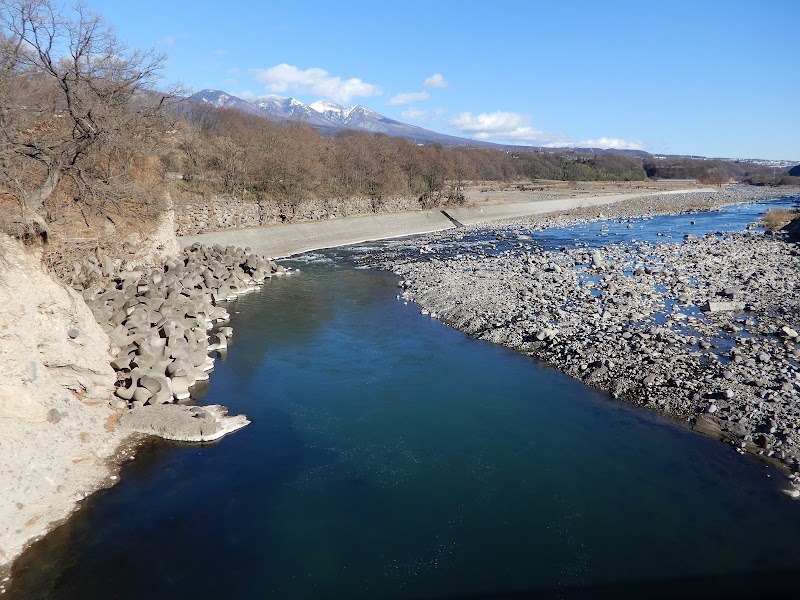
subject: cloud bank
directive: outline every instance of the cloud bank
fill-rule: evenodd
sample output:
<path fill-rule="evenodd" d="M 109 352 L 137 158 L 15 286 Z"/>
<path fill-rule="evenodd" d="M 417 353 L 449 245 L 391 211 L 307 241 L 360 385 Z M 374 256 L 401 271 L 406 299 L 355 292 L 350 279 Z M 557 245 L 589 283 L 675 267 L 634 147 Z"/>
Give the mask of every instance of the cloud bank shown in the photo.
<path fill-rule="evenodd" d="M 588 147 L 610 149 L 620 149 L 643 150 L 644 148 L 641 142 L 635 141 L 630 141 L 614 138 L 601 137 L 601 138 L 583 140 L 575 143 L 575 146 L 580 147 Z"/>
<path fill-rule="evenodd" d="M 531 125 L 532 118 L 528 115 L 513 112 L 498 111 L 491 113 L 473 114 L 469 112 L 460 113 L 450 120 L 450 124 L 462 133 L 476 139 L 503 141 L 513 143 L 556 143 L 560 141 L 557 137 L 537 129 Z"/>
<path fill-rule="evenodd" d="M 423 85 L 429 88 L 439 88 L 441 89 L 449 87 L 449 84 L 441 74 L 435 73 L 429 77 L 424 80 Z"/>
<path fill-rule="evenodd" d="M 389 100 L 389 105 L 401 105 L 419 101 L 424 101 L 430 98 L 430 94 L 424 90 L 419 92 L 411 92 L 398 94 Z"/>
<path fill-rule="evenodd" d="M 529 115 L 513 112 L 496 111 L 492 113 L 473 114 L 469 112 L 460 113 L 450 120 L 450 124 L 463 134 L 475 139 L 522 145 L 536 145 L 546 147 L 590 147 L 608 149 L 621 149 L 644 150 L 642 142 L 605 137 L 575 141 L 561 135 L 545 132 L 532 126 L 532 119 Z"/>
<path fill-rule="evenodd" d="M 309 93 L 340 103 L 347 103 L 354 97 L 368 97 L 380 95 L 382 92 L 379 86 L 365 82 L 358 78 L 343 79 L 332 75 L 323 69 L 314 67 L 303 70 L 295 66 L 283 63 L 267 69 L 255 69 L 255 77 L 268 91 L 277 93 L 282 92 Z"/>
<path fill-rule="evenodd" d="M 413 107 L 408 108 L 400 113 L 401 118 L 408 120 L 415 121 L 427 115 L 426 111 L 418 109 Z"/>

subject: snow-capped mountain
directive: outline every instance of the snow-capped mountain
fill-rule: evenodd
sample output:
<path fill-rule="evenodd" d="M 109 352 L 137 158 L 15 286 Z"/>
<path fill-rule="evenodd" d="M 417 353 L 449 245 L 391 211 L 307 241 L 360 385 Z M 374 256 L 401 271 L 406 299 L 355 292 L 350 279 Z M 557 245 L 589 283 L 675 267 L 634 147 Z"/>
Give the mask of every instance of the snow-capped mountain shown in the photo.
<path fill-rule="evenodd" d="M 261 116 L 261 110 L 242 99 L 217 90 L 204 90 L 191 96 L 190 99 L 200 104 L 208 104 L 220 108 L 233 108 L 247 113 Z"/>
<path fill-rule="evenodd" d="M 309 105 L 309 108 L 321 115 L 331 123 L 334 123 L 340 125 L 345 125 L 350 114 L 356 107 L 345 107 L 329 101 L 320 100 Z"/>
<path fill-rule="evenodd" d="M 323 135 L 334 135 L 345 130 L 357 130 L 406 138 L 414 142 L 426 144 L 437 143 L 448 146 L 488 146 L 498 148 L 531 150 L 533 147 L 496 144 L 438 133 L 391 119 L 360 105 L 346 107 L 329 101 L 319 100 L 309 105 L 295 99 L 273 95 L 243 99 L 218 90 L 207 89 L 192 95 L 189 100 L 202 104 L 212 105 L 221 108 L 232 108 L 280 122 L 302 122 L 315 128 Z M 590 148 L 575 148 L 566 146 L 561 148 L 538 148 L 542 151 L 549 152 L 566 151 L 591 154 L 603 153 L 607 152 L 635 156 L 649 156 L 645 151 Z"/>
<path fill-rule="evenodd" d="M 253 98 L 245 101 L 263 113 L 266 113 L 271 116 L 293 120 L 301 120 L 311 125 L 325 126 L 330 125 L 322 115 L 311 107 L 293 98 L 287 98 L 274 95 L 269 95 Z"/>
<path fill-rule="evenodd" d="M 272 95 L 243 99 L 218 90 L 203 90 L 189 97 L 193 101 L 222 108 L 233 108 L 281 122 L 298 121 L 314 127 L 324 134 L 330 135 L 346 129 L 359 130 L 407 138 L 418 143 L 441 143 L 447 145 L 477 145 L 486 146 L 491 144 L 438 133 L 391 119 L 360 105 L 345 107 L 332 102 L 321 100 L 309 105 L 295 99 Z"/>

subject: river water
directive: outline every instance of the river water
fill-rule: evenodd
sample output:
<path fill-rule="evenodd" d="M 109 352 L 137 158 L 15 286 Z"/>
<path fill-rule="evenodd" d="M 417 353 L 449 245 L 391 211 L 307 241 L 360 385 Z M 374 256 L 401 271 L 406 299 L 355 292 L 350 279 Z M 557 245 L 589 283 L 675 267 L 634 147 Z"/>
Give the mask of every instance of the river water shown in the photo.
<path fill-rule="evenodd" d="M 262 290 L 232 302 L 233 345 L 218 363 L 201 404 L 220 403 L 249 416 L 253 424 L 213 445 L 148 444 L 121 472 L 121 483 L 92 497 L 75 517 L 34 546 L 18 563 L 8 596 L 15 599 L 268 598 L 393 598 L 520 597 L 672 597 L 688 592 L 726 595 L 781 590 L 800 574 L 800 504 L 781 495 L 782 477 L 756 460 L 639 408 L 622 405 L 531 359 L 460 334 L 398 299 L 395 275 L 353 266 L 364 247 L 318 253 L 290 263 L 301 272 L 269 281 Z M 587 242 L 618 235 L 682 235 L 682 226 L 699 231 L 700 215 L 588 226 L 543 233 L 536 243 L 557 245 L 580 238 Z M 742 227 L 762 208 L 737 208 L 731 228 Z"/>

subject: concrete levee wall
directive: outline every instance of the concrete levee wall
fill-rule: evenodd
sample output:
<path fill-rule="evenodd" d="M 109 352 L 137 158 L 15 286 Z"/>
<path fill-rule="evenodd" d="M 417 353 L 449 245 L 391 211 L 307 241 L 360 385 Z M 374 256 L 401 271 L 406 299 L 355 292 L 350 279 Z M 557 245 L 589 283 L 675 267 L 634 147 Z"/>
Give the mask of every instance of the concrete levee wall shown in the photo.
<path fill-rule="evenodd" d="M 192 235 L 234 228 L 249 228 L 280 224 L 327 220 L 357 215 L 388 213 L 419 210 L 420 206 L 417 198 L 408 196 L 391 196 L 378 199 L 364 198 L 339 198 L 290 201 L 268 200 L 253 200 L 227 195 L 213 195 L 209 196 L 173 194 L 176 226 L 176 233 L 180 236 Z"/>

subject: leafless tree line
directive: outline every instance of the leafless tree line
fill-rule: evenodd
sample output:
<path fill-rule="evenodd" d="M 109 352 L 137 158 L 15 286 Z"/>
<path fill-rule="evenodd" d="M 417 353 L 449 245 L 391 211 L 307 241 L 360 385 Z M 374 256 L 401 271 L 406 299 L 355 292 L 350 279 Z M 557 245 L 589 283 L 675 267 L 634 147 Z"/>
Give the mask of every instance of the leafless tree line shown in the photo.
<path fill-rule="evenodd" d="M 280 200 L 360 196 L 372 198 L 377 205 L 385 196 L 412 195 L 425 207 L 459 201 L 464 183 L 473 180 L 508 181 L 539 179 L 574 180 L 640 180 L 646 177 L 640 159 L 614 154 L 587 155 L 471 147 L 446 147 L 436 144 L 420 145 L 406 139 L 348 130 L 332 137 L 320 135 L 316 130 L 301 123 L 281 124 L 231 109 L 220 109 L 204 105 L 184 106 L 185 120 L 176 135 L 171 150 L 165 157 L 166 168 L 182 174 L 186 187 L 199 190 L 208 190 Z"/>
<path fill-rule="evenodd" d="M 784 171 L 779 178 L 771 167 L 751 163 L 678 157 L 643 157 L 610 152 L 597 153 L 477 147 L 445 147 L 435 144 L 418 145 L 408 140 L 363 132 L 347 131 L 333 137 L 322 136 L 314 129 L 301 123 L 281 124 L 231 109 L 219 109 L 205 105 L 184 106 L 184 120 L 166 160 L 167 168 L 183 174 L 186 186 L 280 201 L 353 196 L 371 197 L 378 206 L 382 198 L 392 195 L 411 195 L 417 197 L 424 208 L 458 201 L 466 181 L 488 181 L 507 182 L 541 180 L 582 181 L 639 181 L 647 179 L 691 179 L 713 184 L 737 181 L 787 183 L 791 178 Z"/>

